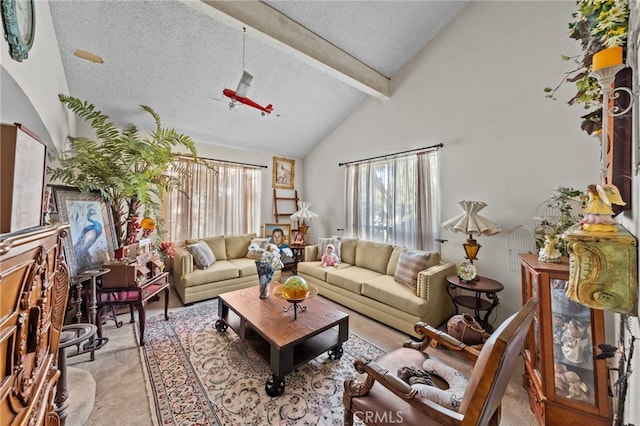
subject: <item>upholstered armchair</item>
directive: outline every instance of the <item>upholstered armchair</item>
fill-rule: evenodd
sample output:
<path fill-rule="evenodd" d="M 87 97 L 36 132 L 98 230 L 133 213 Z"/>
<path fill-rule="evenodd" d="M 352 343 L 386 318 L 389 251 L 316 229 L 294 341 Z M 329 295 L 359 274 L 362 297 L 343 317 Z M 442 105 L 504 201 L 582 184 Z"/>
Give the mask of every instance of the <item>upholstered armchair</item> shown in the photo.
<path fill-rule="evenodd" d="M 421 342 L 406 342 L 404 346 L 374 361 L 358 358 L 354 364 L 359 374 L 366 374 L 361 382 L 354 378 L 345 379 L 344 404 L 344 425 L 352 425 L 354 415 L 366 424 L 382 425 L 386 424 L 427 425 L 437 424 L 454 425 L 497 425 L 500 421 L 500 404 L 519 357 L 534 314 L 537 300 L 531 299 L 516 313 L 501 324 L 479 350 L 475 347 L 466 345 L 445 333 L 424 323 L 416 323 L 415 332 L 425 337 Z M 473 363 L 473 369 L 468 379 L 452 368 L 430 356 L 425 351 L 430 345 L 435 343 L 458 353 Z"/>

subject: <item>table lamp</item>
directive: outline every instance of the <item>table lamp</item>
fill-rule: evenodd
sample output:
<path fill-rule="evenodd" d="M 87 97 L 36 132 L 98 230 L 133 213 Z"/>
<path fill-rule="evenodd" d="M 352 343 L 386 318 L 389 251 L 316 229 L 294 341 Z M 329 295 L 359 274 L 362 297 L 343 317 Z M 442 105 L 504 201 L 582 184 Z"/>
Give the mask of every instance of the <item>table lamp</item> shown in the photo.
<path fill-rule="evenodd" d="M 477 254 L 481 246 L 473 237 L 474 234 L 491 236 L 501 231 L 498 225 L 477 213 L 488 205 L 480 201 L 460 201 L 459 204 L 465 212 L 441 224 L 444 229 L 453 232 L 464 233 L 469 235 L 468 239 L 463 245 L 467 258 L 471 264 L 477 258 Z"/>
<path fill-rule="evenodd" d="M 298 221 L 298 230 L 303 236 L 305 243 L 306 241 L 306 235 L 308 231 L 309 226 L 307 222 L 317 219 L 319 216 L 315 213 L 309 210 L 311 203 L 309 202 L 299 201 L 299 210 L 290 216 L 290 219 Z"/>

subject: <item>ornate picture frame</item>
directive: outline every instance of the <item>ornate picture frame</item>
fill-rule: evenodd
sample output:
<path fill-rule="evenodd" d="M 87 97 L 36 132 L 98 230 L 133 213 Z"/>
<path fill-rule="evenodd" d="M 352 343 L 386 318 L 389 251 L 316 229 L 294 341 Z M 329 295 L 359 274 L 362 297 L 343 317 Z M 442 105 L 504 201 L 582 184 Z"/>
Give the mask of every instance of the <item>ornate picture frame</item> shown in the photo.
<path fill-rule="evenodd" d="M 1 0 L 1 6 L 5 38 L 9 44 L 11 58 L 19 62 L 28 58 L 28 53 L 33 45 L 35 33 L 35 5 L 34 0 L 28 0 L 19 2 L 18 0 Z"/>
<path fill-rule="evenodd" d="M 263 226 L 263 238 L 269 238 L 269 242 L 272 243 L 271 238 L 272 234 L 275 229 L 281 229 L 283 232 L 283 239 L 282 243 L 289 245 L 291 244 L 291 224 L 275 223 L 265 223 Z"/>
<path fill-rule="evenodd" d="M 295 160 L 282 157 L 273 156 L 272 181 L 272 188 L 290 189 L 294 189 L 295 175 Z"/>
<path fill-rule="evenodd" d="M 67 222 L 70 226 L 69 232 L 63 243 L 66 258 L 72 278 L 82 272 L 100 267 L 114 258 L 115 237 L 113 233 L 113 226 L 112 219 L 105 201 L 98 193 L 84 193 L 73 187 L 51 186 L 58 210 L 58 219 L 62 222 Z"/>

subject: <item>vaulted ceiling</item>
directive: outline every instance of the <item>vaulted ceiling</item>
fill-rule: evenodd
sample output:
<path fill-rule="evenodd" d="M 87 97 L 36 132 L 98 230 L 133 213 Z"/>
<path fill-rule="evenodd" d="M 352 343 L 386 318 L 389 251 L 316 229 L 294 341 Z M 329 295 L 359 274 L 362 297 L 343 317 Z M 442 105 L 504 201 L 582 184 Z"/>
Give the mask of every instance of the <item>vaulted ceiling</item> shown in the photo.
<path fill-rule="evenodd" d="M 304 157 L 371 95 L 383 103 L 390 95 L 390 79 L 465 6 L 466 1 L 111 1 L 49 1 L 51 12 L 71 95 L 90 102 L 122 126 L 133 124 L 146 131 L 154 124 L 138 105 L 149 105 L 160 115 L 164 126 L 187 134 L 199 142 L 228 145 L 238 148 L 264 151 L 294 157 Z M 247 96 L 262 105 L 273 104 L 274 112 L 263 117 L 258 110 L 244 106 L 229 110 L 229 99 L 222 96 L 223 88 L 236 88 L 244 69 L 254 76 Z M 104 64 L 95 63 L 73 55 L 78 48 L 103 58 Z"/>

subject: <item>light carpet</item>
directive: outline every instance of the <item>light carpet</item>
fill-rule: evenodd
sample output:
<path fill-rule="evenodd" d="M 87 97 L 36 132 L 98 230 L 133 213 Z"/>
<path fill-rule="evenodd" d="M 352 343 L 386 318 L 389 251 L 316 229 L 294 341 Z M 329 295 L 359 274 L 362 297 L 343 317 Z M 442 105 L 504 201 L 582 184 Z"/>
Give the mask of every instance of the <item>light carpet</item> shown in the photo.
<path fill-rule="evenodd" d="M 146 343 L 143 349 L 144 360 L 155 405 L 155 424 L 170 425 L 275 425 L 304 424 L 341 425 L 343 421 L 343 383 L 345 378 L 357 375 L 352 363 L 359 356 L 376 358 L 384 354 L 383 350 L 352 333 L 343 345 L 344 355 L 338 360 L 332 360 L 324 353 L 286 376 L 284 394 L 278 397 L 269 397 L 265 390 L 265 381 L 272 375 L 268 365 L 250 348 L 243 349 L 237 335 L 230 329 L 222 333 L 216 331 L 217 299 L 171 312 L 171 321 L 165 321 L 163 315 L 154 315 L 146 320 Z"/>

